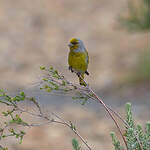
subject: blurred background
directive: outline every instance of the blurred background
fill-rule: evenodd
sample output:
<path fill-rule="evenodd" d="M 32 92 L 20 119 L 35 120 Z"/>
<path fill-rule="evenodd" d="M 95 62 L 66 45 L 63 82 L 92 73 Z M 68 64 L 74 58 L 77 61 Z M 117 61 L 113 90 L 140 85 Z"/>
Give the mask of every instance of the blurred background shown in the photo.
<path fill-rule="evenodd" d="M 53 95 L 40 91 L 37 83 L 42 75 L 39 66 L 53 66 L 66 76 L 70 80 L 75 83 L 79 83 L 76 75 L 69 72 L 67 60 L 69 50 L 67 46 L 69 40 L 73 37 L 77 37 L 84 41 L 89 53 L 90 60 L 88 72 L 91 74 L 85 78 L 91 86 L 104 101 L 107 104 L 124 115 L 124 106 L 126 102 L 132 102 L 133 106 L 133 113 L 138 123 L 144 123 L 149 120 L 150 112 L 150 31 L 150 4 L 149 0 L 118 0 L 114 1 L 106 0 L 81 0 L 60 0 L 12 0 L 0 0 L 0 88 L 6 89 L 12 95 L 24 90 L 30 96 L 35 96 L 40 102 L 43 109 L 52 110 L 67 120 L 73 121 L 81 134 L 95 150 L 112 149 L 111 138 L 108 133 L 111 131 L 116 131 L 114 124 L 107 114 L 104 112 L 103 107 L 94 102 L 90 101 L 85 105 L 81 106 L 80 101 L 73 101 L 70 97 Z M 27 130 L 27 133 L 21 145 L 11 139 L 6 142 L 9 146 L 10 150 L 68 150 L 72 149 L 71 140 L 75 135 L 68 129 L 58 125 L 52 124 L 48 126 L 31 128 Z"/>

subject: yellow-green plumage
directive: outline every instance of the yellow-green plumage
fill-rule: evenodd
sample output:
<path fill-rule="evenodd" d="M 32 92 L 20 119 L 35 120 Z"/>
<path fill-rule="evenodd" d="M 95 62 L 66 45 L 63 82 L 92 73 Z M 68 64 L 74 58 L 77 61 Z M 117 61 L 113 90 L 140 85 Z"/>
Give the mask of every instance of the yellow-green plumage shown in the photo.
<path fill-rule="evenodd" d="M 70 67 L 71 67 L 74 72 L 75 70 L 75 72 L 80 74 L 79 79 L 80 84 L 86 86 L 85 82 L 83 81 L 85 72 L 87 74 L 88 74 L 87 70 L 89 61 L 88 53 L 85 48 L 81 40 L 73 38 L 70 42 L 72 44 L 68 47 L 70 47 L 70 50 L 68 58 L 68 63 Z"/>
<path fill-rule="evenodd" d="M 87 52 L 78 52 L 70 51 L 69 54 L 68 60 L 69 66 L 73 66 L 71 67 L 78 72 L 83 73 L 85 73 L 86 69 L 87 71 L 88 64 L 87 59 L 88 55 Z"/>

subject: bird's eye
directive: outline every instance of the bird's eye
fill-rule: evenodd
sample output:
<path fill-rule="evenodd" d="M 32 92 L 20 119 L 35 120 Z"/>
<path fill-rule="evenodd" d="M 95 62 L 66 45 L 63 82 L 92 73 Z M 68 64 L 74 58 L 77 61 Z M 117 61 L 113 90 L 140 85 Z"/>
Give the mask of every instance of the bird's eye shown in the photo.
<path fill-rule="evenodd" d="M 78 44 L 78 42 L 76 41 L 72 41 L 74 42 L 70 42 L 74 45 Z"/>

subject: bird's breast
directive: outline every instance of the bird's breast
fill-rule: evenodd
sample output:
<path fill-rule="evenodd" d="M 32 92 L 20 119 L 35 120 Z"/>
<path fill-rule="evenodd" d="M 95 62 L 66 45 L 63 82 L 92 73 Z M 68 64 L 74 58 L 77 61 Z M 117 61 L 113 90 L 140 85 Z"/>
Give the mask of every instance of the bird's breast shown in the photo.
<path fill-rule="evenodd" d="M 71 67 L 77 71 L 81 72 L 85 72 L 87 69 L 88 63 L 87 62 L 86 53 L 84 52 L 72 52 L 72 50 L 69 54 L 68 60 L 69 66 L 73 66 Z"/>

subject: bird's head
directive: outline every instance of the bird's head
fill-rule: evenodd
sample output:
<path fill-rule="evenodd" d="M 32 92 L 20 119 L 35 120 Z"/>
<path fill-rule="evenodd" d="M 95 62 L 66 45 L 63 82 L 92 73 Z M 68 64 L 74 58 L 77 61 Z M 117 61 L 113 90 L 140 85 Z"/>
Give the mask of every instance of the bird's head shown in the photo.
<path fill-rule="evenodd" d="M 70 43 L 68 45 L 71 51 L 72 50 L 81 49 L 85 49 L 83 42 L 79 39 L 77 38 L 72 38 L 70 41 Z"/>

